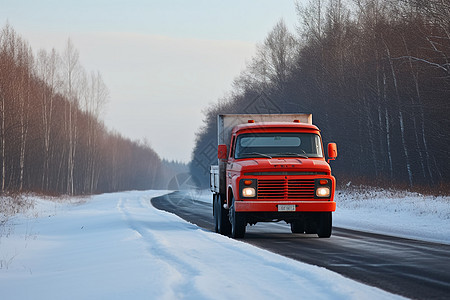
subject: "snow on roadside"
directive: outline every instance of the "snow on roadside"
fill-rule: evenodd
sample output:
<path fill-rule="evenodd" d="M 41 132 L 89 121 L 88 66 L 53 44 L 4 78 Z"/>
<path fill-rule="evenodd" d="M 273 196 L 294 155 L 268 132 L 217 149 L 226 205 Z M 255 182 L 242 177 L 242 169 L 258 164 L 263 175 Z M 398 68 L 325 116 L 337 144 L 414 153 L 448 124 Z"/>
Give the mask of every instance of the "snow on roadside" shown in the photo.
<path fill-rule="evenodd" d="M 304 264 L 258 248 L 202 229 L 172 214 L 152 208 L 150 198 L 166 193 L 162 191 L 128 192 L 93 196 L 82 205 L 61 205 L 55 208 L 54 204 L 42 199 L 35 204 L 35 217 L 19 215 L 8 221 L 15 231 L 0 237 L 0 287 L 2 299 L 149 299 L 220 299 L 241 298 L 278 299 L 396 299 L 401 297 L 356 282 L 320 267 Z"/>
<path fill-rule="evenodd" d="M 358 230 L 426 241 L 450 244 L 450 197 L 444 197 L 426 196 L 416 193 L 359 187 L 354 189 L 343 191 L 337 191 L 335 199 L 337 206 L 333 221 L 335 226 Z"/>
<path fill-rule="evenodd" d="M 361 186 L 350 189 L 337 191 L 335 197 L 337 208 L 333 215 L 333 226 L 387 235 L 441 243 L 450 245 L 450 196 L 443 197 L 427 196 L 416 193 L 370 188 Z M 212 194 L 207 190 L 188 191 L 196 200 L 212 204 Z"/>

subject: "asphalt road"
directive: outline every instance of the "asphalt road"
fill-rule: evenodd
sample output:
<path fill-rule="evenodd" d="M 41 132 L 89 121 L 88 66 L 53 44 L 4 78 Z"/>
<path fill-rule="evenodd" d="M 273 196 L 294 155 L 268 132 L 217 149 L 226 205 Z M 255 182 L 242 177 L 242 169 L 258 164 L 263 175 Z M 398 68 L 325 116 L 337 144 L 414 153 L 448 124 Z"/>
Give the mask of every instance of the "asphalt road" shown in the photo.
<path fill-rule="evenodd" d="M 291 234 L 289 225 L 282 223 L 259 223 L 254 226 L 247 226 L 246 236 L 242 241 L 303 262 L 323 267 L 363 283 L 397 294 L 414 299 L 450 299 L 450 245 L 446 245 L 374 234 L 334 227 L 331 239 L 319 239 L 317 235 L 297 234 Z M 156 208 L 174 213 L 186 220 L 207 230 L 214 231 L 214 223 L 211 204 L 195 201 L 183 194 L 175 193 L 152 199 L 152 203 Z"/>

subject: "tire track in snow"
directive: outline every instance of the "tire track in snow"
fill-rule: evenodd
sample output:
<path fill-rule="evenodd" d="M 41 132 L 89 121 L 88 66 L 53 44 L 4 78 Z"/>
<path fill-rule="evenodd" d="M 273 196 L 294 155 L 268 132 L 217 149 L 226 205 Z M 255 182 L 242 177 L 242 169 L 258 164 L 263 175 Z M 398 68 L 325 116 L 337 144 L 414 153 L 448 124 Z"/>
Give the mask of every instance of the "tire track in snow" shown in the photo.
<path fill-rule="evenodd" d="M 130 229 L 139 235 L 146 246 L 148 250 L 148 255 L 155 257 L 160 262 L 166 265 L 169 272 L 166 281 L 167 288 L 162 288 L 163 293 L 162 298 L 171 299 L 177 299 L 186 297 L 193 298 L 203 298 L 206 296 L 197 294 L 192 288 L 194 279 L 200 274 L 198 269 L 187 263 L 174 254 L 170 250 L 170 246 L 165 239 L 163 234 L 155 234 L 159 232 L 163 233 L 172 230 L 186 230 L 185 226 L 182 228 L 175 228 L 180 227 L 163 220 L 159 222 L 153 218 L 160 216 L 154 213 L 150 215 L 149 212 L 157 212 L 150 204 L 150 198 L 142 197 L 138 199 L 119 199 L 117 208 Z M 152 219 L 147 221 L 140 218 L 152 217 Z M 192 291 L 189 295 L 184 294 L 187 291 Z M 166 227 L 164 230 L 160 227 Z"/>
<path fill-rule="evenodd" d="M 247 297 L 249 290 L 253 298 L 279 298 L 280 294 L 269 285 L 262 285 L 254 276 L 252 267 L 248 267 L 248 274 L 238 274 L 232 279 L 228 276 L 232 270 L 226 270 L 230 262 L 228 257 L 236 257 L 249 263 L 249 266 L 255 265 L 264 266 L 265 272 L 275 271 L 285 276 L 287 280 L 292 279 L 292 272 L 286 270 L 286 264 L 279 265 L 262 255 L 255 256 L 245 250 L 246 245 L 241 242 L 213 234 L 170 213 L 158 210 L 151 205 L 150 198 L 140 197 L 138 204 L 130 199 L 121 202 L 119 208 L 127 222 L 129 228 L 139 234 L 147 245 L 149 254 L 156 256 L 170 266 L 173 278 L 168 284 L 168 290 L 173 289 L 171 293 L 166 293 L 167 298 L 211 299 Z M 219 255 L 212 261 L 201 256 L 206 252 L 224 253 L 228 259 L 222 259 Z M 152 221 L 139 221 L 138 211 L 144 212 Z M 211 286 L 215 286 L 212 290 L 219 291 L 228 290 L 223 295 L 217 294 L 211 294 Z M 244 293 L 241 289 L 236 289 L 236 284 L 241 286 L 244 281 L 247 289 Z M 297 281 L 303 281 L 302 277 L 298 276 Z M 192 238 L 198 244 L 192 244 Z M 179 240 L 175 245 L 173 240 Z M 267 252 L 269 257 L 273 254 Z"/>

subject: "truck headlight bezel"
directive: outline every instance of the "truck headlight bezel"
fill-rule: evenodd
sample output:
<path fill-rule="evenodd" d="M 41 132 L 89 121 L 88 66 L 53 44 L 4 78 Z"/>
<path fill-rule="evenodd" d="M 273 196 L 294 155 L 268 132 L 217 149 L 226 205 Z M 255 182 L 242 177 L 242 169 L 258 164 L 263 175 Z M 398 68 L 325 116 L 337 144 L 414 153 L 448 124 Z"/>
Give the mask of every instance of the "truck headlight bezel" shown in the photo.
<path fill-rule="evenodd" d="M 315 179 L 315 187 L 314 198 L 319 199 L 327 199 L 331 198 L 332 190 L 332 182 L 330 179 L 326 179 L 320 178 L 322 179 Z"/>
<path fill-rule="evenodd" d="M 257 197 L 257 180 L 255 179 L 241 179 L 239 182 L 239 186 L 240 194 L 241 198 L 246 199 L 253 199 Z"/>

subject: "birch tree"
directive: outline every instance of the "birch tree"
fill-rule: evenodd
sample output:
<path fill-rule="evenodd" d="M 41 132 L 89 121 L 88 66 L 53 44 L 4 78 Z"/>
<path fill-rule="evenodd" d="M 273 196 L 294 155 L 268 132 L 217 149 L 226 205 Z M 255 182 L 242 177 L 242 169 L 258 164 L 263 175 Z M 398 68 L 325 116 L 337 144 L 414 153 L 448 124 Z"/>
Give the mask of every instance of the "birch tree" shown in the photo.
<path fill-rule="evenodd" d="M 58 71 L 60 67 L 60 57 L 53 48 L 49 54 L 44 49 L 38 52 L 36 64 L 36 75 L 43 81 L 44 86 L 41 90 L 41 113 L 43 128 L 42 127 L 44 146 L 44 155 L 42 175 L 42 189 L 47 190 L 49 189 L 49 170 L 50 160 L 52 160 L 51 151 L 51 146 L 52 142 L 51 140 L 53 124 L 53 118 L 55 94 L 60 90 L 60 81 Z"/>
<path fill-rule="evenodd" d="M 62 58 L 63 62 L 64 90 L 64 94 L 67 101 L 67 106 L 65 110 L 65 129 L 68 140 L 67 150 L 67 166 L 66 193 L 73 195 L 74 193 L 74 178 L 75 158 L 77 142 L 77 111 L 79 104 L 77 85 L 80 76 L 81 68 L 79 64 L 79 52 L 75 48 L 70 39 L 67 42 Z"/>
<path fill-rule="evenodd" d="M 19 191 L 23 191 L 25 164 L 25 156 L 27 149 L 28 136 L 30 124 L 30 107 L 31 81 L 32 57 L 32 53 L 27 44 L 23 41 L 19 41 L 18 48 L 18 58 L 19 82 L 16 93 L 19 105 L 20 123 L 20 155 L 19 164 L 20 168 L 19 183 Z"/>

